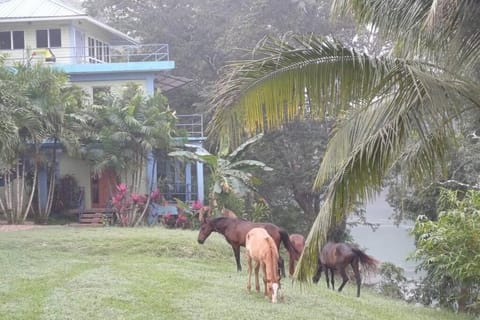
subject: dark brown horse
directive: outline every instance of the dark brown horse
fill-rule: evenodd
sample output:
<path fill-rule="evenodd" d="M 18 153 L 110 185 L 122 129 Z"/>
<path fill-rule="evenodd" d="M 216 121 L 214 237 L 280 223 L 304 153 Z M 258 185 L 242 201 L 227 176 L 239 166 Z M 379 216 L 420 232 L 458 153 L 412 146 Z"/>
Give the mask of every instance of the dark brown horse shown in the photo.
<path fill-rule="evenodd" d="M 280 242 L 282 242 L 289 253 L 290 261 L 294 261 L 294 256 L 298 255 L 298 253 L 290 242 L 288 233 L 283 229 L 271 223 L 254 223 L 243 219 L 226 217 L 218 217 L 216 218 L 203 220 L 198 236 L 198 243 L 203 244 L 204 242 L 213 231 L 224 235 L 225 239 L 232 247 L 236 261 L 237 267 L 237 271 L 241 271 L 240 256 L 240 247 L 245 247 L 246 239 L 246 234 L 253 228 L 258 227 L 266 229 L 275 242 L 278 250 L 280 246 Z M 283 260 L 280 256 L 279 261 L 279 267 L 283 277 L 285 273 Z"/>
<path fill-rule="evenodd" d="M 340 292 L 349 279 L 346 272 L 346 267 L 350 264 L 354 272 L 357 286 L 357 297 L 360 297 L 360 292 L 361 278 L 359 268 L 360 263 L 367 273 L 376 271 L 378 261 L 372 257 L 366 254 L 361 250 L 349 244 L 328 242 L 321 251 L 318 260 L 318 266 L 316 274 L 313 278 L 313 282 L 317 283 L 321 275 L 322 269 L 325 268 L 327 287 L 330 288 L 328 271 L 331 270 L 331 281 L 333 291 L 334 289 L 334 271 L 338 271 L 342 277 L 343 281 L 338 290 Z"/>

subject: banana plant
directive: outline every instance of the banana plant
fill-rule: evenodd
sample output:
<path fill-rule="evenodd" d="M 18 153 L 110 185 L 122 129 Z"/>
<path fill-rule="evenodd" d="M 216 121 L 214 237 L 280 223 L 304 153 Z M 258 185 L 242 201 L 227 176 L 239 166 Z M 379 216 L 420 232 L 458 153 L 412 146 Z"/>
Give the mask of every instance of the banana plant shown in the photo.
<path fill-rule="evenodd" d="M 274 170 L 261 161 L 253 160 L 239 160 L 241 154 L 251 145 L 263 137 L 263 133 L 248 140 L 237 148 L 232 152 L 223 156 L 224 152 L 218 155 L 212 154 L 199 146 L 195 152 L 183 150 L 170 152 L 168 155 L 184 161 L 198 161 L 204 163 L 209 169 L 212 182 L 210 187 L 208 196 L 210 205 L 215 209 L 217 206 L 219 195 L 232 193 L 242 195 L 247 191 L 257 191 L 254 184 L 255 177 L 251 171 L 257 169 L 268 171 Z"/>

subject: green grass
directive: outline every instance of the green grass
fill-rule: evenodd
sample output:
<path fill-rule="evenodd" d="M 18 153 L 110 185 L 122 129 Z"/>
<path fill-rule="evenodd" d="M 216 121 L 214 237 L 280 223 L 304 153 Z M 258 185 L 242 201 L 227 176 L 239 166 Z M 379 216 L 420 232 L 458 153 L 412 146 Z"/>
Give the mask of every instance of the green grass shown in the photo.
<path fill-rule="evenodd" d="M 256 292 L 248 293 L 246 289 L 247 271 L 236 272 L 233 255 L 230 247 L 220 235 L 214 233 L 202 246 L 196 242 L 197 232 L 165 229 L 160 227 L 131 229 L 113 228 L 80 228 L 51 226 L 30 230 L 0 233 L 0 319 L 201 319 L 307 319 L 465 319 L 469 319 L 444 310 L 436 310 L 410 305 L 399 301 L 389 300 L 362 287 L 361 298 L 356 298 L 354 285 L 347 285 L 342 293 L 334 292 L 327 289 L 323 280 L 319 285 L 300 285 L 288 279 L 282 279 L 283 302 L 273 305 Z"/>

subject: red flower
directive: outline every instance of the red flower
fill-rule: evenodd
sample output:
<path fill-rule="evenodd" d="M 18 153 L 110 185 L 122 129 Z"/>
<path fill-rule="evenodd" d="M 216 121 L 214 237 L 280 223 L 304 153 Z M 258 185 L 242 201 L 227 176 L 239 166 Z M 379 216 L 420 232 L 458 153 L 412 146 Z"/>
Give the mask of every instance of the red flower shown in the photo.
<path fill-rule="evenodd" d="M 116 187 L 118 192 L 123 193 L 125 193 L 128 189 L 127 185 L 124 183 L 120 183 L 122 184 L 117 185 L 117 187 Z"/>
<path fill-rule="evenodd" d="M 160 191 L 158 189 L 151 192 L 151 197 L 152 201 L 155 201 L 159 199 L 161 195 Z"/>
<path fill-rule="evenodd" d="M 195 201 L 194 201 L 191 207 L 192 210 L 198 210 L 202 208 L 203 206 L 202 202 L 198 200 L 197 200 Z"/>

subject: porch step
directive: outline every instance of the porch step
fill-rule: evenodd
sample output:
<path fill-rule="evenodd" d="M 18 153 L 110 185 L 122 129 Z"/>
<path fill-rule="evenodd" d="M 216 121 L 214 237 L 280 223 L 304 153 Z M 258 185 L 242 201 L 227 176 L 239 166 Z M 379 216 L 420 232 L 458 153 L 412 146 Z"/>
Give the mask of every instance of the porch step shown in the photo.
<path fill-rule="evenodd" d="M 93 209 L 88 209 L 81 211 L 83 212 L 78 212 L 79 216 L 78 221 L 79 225 L 92 226 L 99 226 L 108 225 L 112 223 L 113 216 L 113 212 L 111 209 L 99 208 L 91 208 Z"/>
<path fill-rule="evenodd" d="M 79 222 L 80 224 L 95 225 L 103 225 L 103 213 L 91 212 L 85 212 L 80 215 Z"/>

